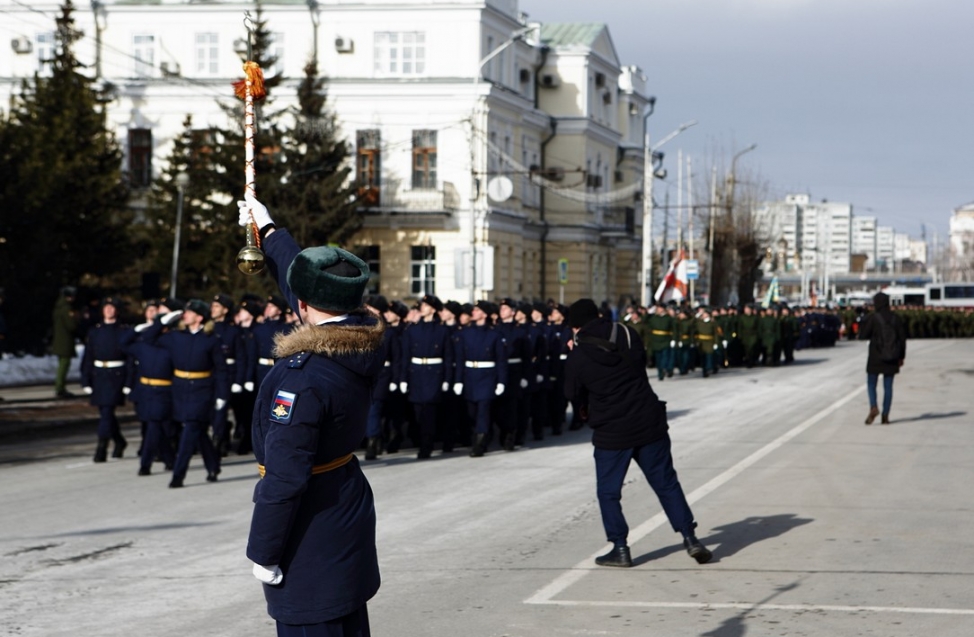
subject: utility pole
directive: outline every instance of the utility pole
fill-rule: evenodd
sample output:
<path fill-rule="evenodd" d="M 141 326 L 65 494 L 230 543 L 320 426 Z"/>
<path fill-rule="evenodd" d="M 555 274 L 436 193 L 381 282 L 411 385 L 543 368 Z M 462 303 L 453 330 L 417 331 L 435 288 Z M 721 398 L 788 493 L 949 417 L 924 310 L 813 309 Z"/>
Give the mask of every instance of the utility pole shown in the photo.
<path fill-rule="evenodd" d="M 648 119 L 654 111 L 656 98 L 650 97 L 643 116 L 644 130 L 643 202 L 642 238 L 641 255 L 641 303 L 644 307 L 649 305 L 649 301 L 651 297 L 652 273 L 652 238 L 653 216 L 653 184 L 655 177 L 655 169 L 648 125 Z"/>
<path fill-rule="evenodd" d="M 712 168 L 711 201 L 709 208 L 709 239 L 708 244 L 709 248 L 708 263 L 708 302 L 712 307 L 715 298 L 713 281 L 714 273 L 714 252 L 715 230 L 715 215 L 717 204 L 717 169 L 715 164 Z"/>
<path fill-rule="evenodd" d="M 693 218 L 694 210 L 693 205 L 692 158 L 687 156 L 687 185 L 688 215 L 688 232 L 689 258 L 692 262 L 694 258 L 694 231 Z M 695 297 L 695 279 L 689 279 L 689 300 L 692 309 Z"/>

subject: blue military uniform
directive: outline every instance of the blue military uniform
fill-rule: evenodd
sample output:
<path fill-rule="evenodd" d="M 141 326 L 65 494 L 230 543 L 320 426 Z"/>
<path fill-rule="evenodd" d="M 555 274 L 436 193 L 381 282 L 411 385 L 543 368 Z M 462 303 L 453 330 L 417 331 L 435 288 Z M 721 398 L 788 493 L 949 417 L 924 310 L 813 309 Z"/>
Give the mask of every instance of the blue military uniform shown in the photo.
<path fill-rule="evenodd" d="M 443 396 L 443 384 L 451 381 L 454 354 L 450 328 L 442 324 L 435 314 L 430 321 L 421 321 L 405 331 L 402 340 L 401 381 L 407 383 L 407 398 L 413 404 L 420 429 L 419 458 L 429 457 L 432 451 L 436 429 L 436 408 Z"/>
<path fill-rule="evenodd" d="M 537 442 L 543 439 L 545 426 L 547 425 L 547 409 L 549 381 L 549 349 L 547 341 L 547 329 L 546 324 L 533 322 L 529 308 L 527 316 L 528 343 L 531 354 L 531 364 L 526 368 L 530 371 L 526 376 L 528 380 L 528 386 L 525 391 L 530 397 L 529 411 L 533 438 Z"/>
<path fill-rule="evenodd" d="M 143 336 L 131 329 L 123 338 L 123 347 L 126 353 L 137 361 L 132 397 L 139 420 L 146 423 L 146 431 L 141 454 L 139 475 L 150 475 L 153 459 L 158 455 L 169 469 L 174 465 L 175 455 L 169 443 L 170 429 L 172 422 L 172 383 L 173 366 L 171 357 L 167 349 L 147 342 Z"/>
<path fill-rule="evenodd" d="M 123 390 L 130 378 L 129 361 L 122 347 L 122 338 L 127 328 L 118 323 L 98 323 L 88 331 L 85 349 L 81 364 L 82 387 L 91 389 L 90 404 L 99 409 L 98 444 L 95 455 L 95 462 L 105 461 L 108 439 L 114 440 L 113 457 L 120 458 L 127 443 L 121 432 L 119 423 L 115 413 L 116 408 L 125 404 L 125 396 Z M 110 300 L 105 301 L 114 305 L 114 301 Z"/>
<path fill-rule="evenodd" d="M 232 389 L 231 406 L 234 410 L 234 420 L 249 419 L 252 412 L 242 410 L 240 401 L 236 400 L 239 394 L 243 394 L 243 386 L 247 379 L 246 357 L 245 344 L 240 328 L 228 319 L 214 322 L 214 334 L 220 343 L 221 350 L 227 366 L 227 377 Z M 223 454 L 230 445 L 230 432 L 228 424 L 228 418 L 229 408 L 215 411 L 213 418 L 213 444 Z"/>
<path fill-rule="evenodd" d="M 571 329 L 565 324 L 552 324 L 547 325 L 548 366 L 548 375 L 550 386 L 547 395 L 548 423 L 551 427 L 553 435 L 560 435 L 566 419 L 567 400 L 564 395 L 564 366 L 568 354 L 567 341 L 571 334 Z"/>
<path fill-rule="evenodd" d="M 513 320 L 499 323 L 494 327 L 502 337 L 504 342 L 508 366 L 508 381 L 505 385 L 505 391 L 496 401 L 496 420 L 500 429 L 505 450 L 512 451 L 517 443 L 517 433 L 520 415 L 519 407 L 523 391 L 522 382 L 525 378 L 525 361 L 529 359 L 527 348 L 527 332 Z"/>
<path fill-rule="evenodd" d="M 384 363 L 378 374 L 372 397 L 372 401 L 368 416 L 366 435 L 368 439 L 366 459 L 374 459 L 379 453 L 383 435 L 382 424 L 385 407 L 393 392 L 390 388 L 398 385 L 400 354 L 399 332 L 390 328 L 380 316 L 378 320 L 383 322 L 385 329 L 378 356 Z"/>
<path fill-rule="evenodd" d="M 467 402 L 467 409 L 475 427 L 475 441 L 470 455 L 474 457 L 482 456 L 486 448 L 486 437 L 490 430 L 490 410 L 498 384 L 507 386 L 507 354 L 503 337 L 500 333 L 488 325 L 480 326 L 471 324 L 459 331 L 455 360 L 456 377 L 453 382 L 462 384 L 462 396 Z"/>
<path fill-rule="evenodd" d="M 373 493 L 353 453 L 363 439 L 374 382 L 383 361 L 378 354 L 384 330 L 382 323 L 362 312 L 353 311 L 339 320 L 319 326 L 302 326 L 281 339 L 278 352 L 282 357 L 261 384 L 254 412 L 254 450 L 262 476 L 254 492 L 254 509 L 246 556 L 259 565 L 278 565 L 284 576 L 280 585 L 263 585 L 269 615 L 278 622 L 278 635 L 326 633 L 305 631 L 306 624 L 353 627 L 349 632 L 365 637 L 369 634 L 366 603 L 377 592 L 380 582 L 375 543 L 375 513 Z M 299 249 L 286 230 L 277 230 L 264 241 L 269 269 L 294 307 L 297 301 L 287 282 L 286 273 Z M 328 635 L 344 633 L 338 627 Z"/>

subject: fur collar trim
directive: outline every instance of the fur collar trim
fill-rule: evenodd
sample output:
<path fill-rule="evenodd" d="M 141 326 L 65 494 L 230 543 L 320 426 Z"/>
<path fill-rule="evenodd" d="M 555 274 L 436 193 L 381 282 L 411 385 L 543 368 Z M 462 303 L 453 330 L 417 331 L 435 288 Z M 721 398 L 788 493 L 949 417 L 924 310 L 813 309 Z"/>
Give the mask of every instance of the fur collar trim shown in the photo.
<path fill-rule="evenodd" d="M 342 325 L 326 324 L 321 326 L 311 325 L 301 325 L 289 333 L 280 333 L 275 336 L 274 357 L 284 358 L 300 352 L 308 352 L 329 357 L 335 357 L 374 353 L 380 349 L 385 327 L 380 319 L 373 325 Z"/>

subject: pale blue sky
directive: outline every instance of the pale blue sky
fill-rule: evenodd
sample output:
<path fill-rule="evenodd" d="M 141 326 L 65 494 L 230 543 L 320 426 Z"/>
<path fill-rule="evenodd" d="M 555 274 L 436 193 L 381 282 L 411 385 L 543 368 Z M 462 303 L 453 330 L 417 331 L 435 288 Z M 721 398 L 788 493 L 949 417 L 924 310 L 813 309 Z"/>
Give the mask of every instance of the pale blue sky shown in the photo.
<path fill-rule="evenodd" d="M 759 172 L 771 185 L 773 195 L 807 191 L 816 200 L 851 202 L 857 214 L 878 216 L 879 222 L 918 237 L 923 223 L 935 225 L 943 237 L 953 208 L 974 200 L 974 0 L 602 0 L 594 2 L 555 0 L 520 0 L 520 9 L 541 22 L 606 22 L 623 63 L 640 65 L 649 79 L 649 93 L 658 97 L 656 112 L 650 119 L 650 133 L 658 139 L 692 118 L 700 122 L 666 146 L 666 166 L 675 184 L 677 149 L 693 156 L 695 173 L 709 163 L 717 149 L 727 157 L 755 142 L 759 147 L 738 162 Z"/>

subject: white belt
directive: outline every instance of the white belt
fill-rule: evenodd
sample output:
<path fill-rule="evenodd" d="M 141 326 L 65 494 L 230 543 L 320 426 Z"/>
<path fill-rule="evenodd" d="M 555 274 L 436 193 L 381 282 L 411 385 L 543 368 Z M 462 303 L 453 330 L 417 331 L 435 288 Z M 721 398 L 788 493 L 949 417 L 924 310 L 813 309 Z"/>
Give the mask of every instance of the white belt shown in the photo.
<path fill-rule="evenodd" d="M 522 363 L 522 359 L 518 358 L 512 358 L 508 360 L 509 365 L 510 364 L 518 364 Z"/>
<path fill-rule="evenodd" d="M 560 360 L 566 360 L 568 356 L 567 354 L 561 354 L 560 356 Z"/>
<path fill-rule="evenodd" d="M 391 363 L 390 361 L 386 361 L 384 364 L 384 367 L 391 367 Z"/>
<path fill-rule="evenodd" d="M 471 368 L 494 368 L 497 364 L 493 361 L 466 361 L 464 366 Z"/>
<path fill-rule="evenodd" d="M 434 365 L 443 363 L 443 358 L 425 358 L 411 357 L 411 363 L 421 365 Z"/>
<path fill-rule="evenodd" d="M 225 362 L 229 365 L 235 364 L 236 362 L 234 358 L 227 358 Z"/>
<path fill-rule="evenodd" d="M 93 364 L 95 367 L 102 368 L 117 368 L 125 366 L 126 362 L 124 361 L 113 360 L 109 361 L 95 360 Z"/>
<path fill-rule="evenodd" d="M 275 360 L 271 358 L 258 358 L 258 363 L 263 365 L 272 366 L 275 364 Z"/>

